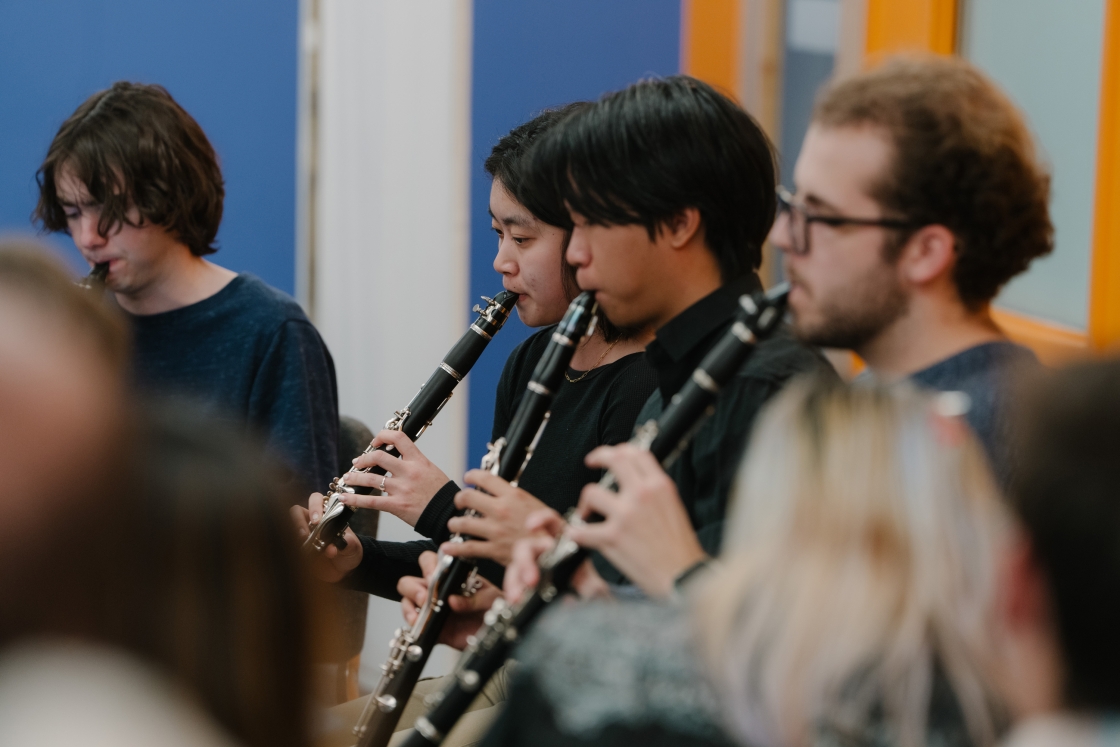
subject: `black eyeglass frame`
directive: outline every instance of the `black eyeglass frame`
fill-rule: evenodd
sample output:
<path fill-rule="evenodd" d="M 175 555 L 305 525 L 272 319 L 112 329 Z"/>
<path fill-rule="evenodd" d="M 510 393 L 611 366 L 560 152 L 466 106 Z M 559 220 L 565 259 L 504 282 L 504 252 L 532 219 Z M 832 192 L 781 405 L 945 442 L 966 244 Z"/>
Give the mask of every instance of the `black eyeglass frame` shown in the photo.
<path fill-rule="evenodd" d="M 812 223 L 820 223 L 834 227 L 840 227 L 850 225 L 876 227 L 900 230 L 911 230 L 919 228 L 920 224 L 908 220 L 883 218 L 877 219 L 842 216 L 811 214 L 802 206 L 795 204 L 793 194 L 780 185 L 776 189 L 778 217 L 784 212 L 789 213 L 791 222 L 792 253 L 802 256 L 810 253 L 810 228 Z M 799 248 L 797 233 L 793 225 L 795 212 L 800 214 L 804 221 L 804 246 Z"/>

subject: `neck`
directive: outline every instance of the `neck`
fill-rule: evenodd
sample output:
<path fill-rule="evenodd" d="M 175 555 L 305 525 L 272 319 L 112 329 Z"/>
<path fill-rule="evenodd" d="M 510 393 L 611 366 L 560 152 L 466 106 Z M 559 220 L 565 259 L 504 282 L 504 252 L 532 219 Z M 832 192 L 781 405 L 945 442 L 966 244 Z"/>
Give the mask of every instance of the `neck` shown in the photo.
<path fill-rule="evenodd" d="M 616 340 L 612 343 L 607 342 L 600 332 L 596 332 L 593 336 L 583 341 L 579 346 L 570 363 L 570 367 L 576 370 L 586 371 L 598 366 L 608 365 L 628 355 L 643 351 L 655 335 L 653 329 L 646 329 L 632 336 Z"/>
<path fill-rule="evenodd" d="M 712 252 L 697 238 L 684 250 L 669 256 L 676 261 L 664 264 L 666 271 L 656 292 L 660 303 L 648 326 L 651 330 L 656 331 L 693 305 L 719 288 L 722 284 L 719 264 Z"/>
<path fill-rule="evenodd" d="M 121 308 L 134 315 L 150 315 L 170 311 L 197 303 L 216 294 L 235 277 L 236 273 L 214 264 L 185 250 L 170 252 L 160 264 L 151 281 L 140 288 L 124 293 L 115 294 Z"/>
<path fill-rule="evenodd" d="M 878 335 L 856 351 L 880 379 L 887 381 L 903 379 L 936 363 L 977 345 L 1005 339 L 1003 332 L 993 321 L 987 304 L 975 311 L 970 311 L 959 302 L 947 303 L 915 295 L 906 312 Z"/>

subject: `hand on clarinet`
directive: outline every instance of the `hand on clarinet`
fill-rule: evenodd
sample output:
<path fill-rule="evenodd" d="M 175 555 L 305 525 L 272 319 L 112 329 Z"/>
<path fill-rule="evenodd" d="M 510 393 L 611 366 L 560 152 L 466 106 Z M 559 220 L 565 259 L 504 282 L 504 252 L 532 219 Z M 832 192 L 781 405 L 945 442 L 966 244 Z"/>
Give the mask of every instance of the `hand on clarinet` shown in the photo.
<path fill-rule="evenodd" d="M 583 488 L 579 504 L 580 515 L 586 517 L 596 513 L 604 517 L 603 521 L 572 528 L 569 536 L 581 546 L 598 551 L 650 597 L 665 598 L 671 594 L 676 577 L 706 556 L 693 529 L 675 485 L 649 452 L 628 444 L 596 448 L 584 460 L 589 467 L 611 469 L 618 483 L 617 493 L 591 483 Z"/>
<path fill-rule="evenodd" d="M 382 430 L 374 439 L 374 450 L 355 459 L 353 467 L 361 469 L 380 467 L 389 474 L 352 473 L 347 476 L 347 484 L 382 489 L 383 495 L 367 495 L 351 494 L 343 496 L 343 502 L 349 506 L 376 509 L 393 514 L 414 527 L 430 500 L 449 480 L 446 474 L 427 458 L 407 435 L 397 430 Z M 399 456 L 375 448 L 384 444 L 392 445 Z"/>
<path fill-rule="evenodd" d="M 567 526 L 561 515 L 549 507 L 530 514 L 526 522 L 527 536 L 514 544 L 511 561 L 506 569 L 503 585 L 504 596 L 511 605 L 520 601 L 526 591 L 534 588 L 540 579 L 538 563 L 540 556 L 553 547 L 557 538 Z M 611 596 L 610 588 L 595 569 L 590 559 L 586 559 L 574 575 L 571 582 L 572 589 L 583 599 L 601 598 Z"/>
<path fill-rule="evenodd" d="M 501 594 L 501 590 L 485 579 L 479 578 L 482 586 L 470 597 L 455 595 L 448 597 L 452 613 L 442 630 L 439 642 L 460 650 L 467 648 L 467 638 L 475 633 L 482 624 L 484 614 Z M 402 595 L 402 611 L 404 618 L 409 625 L 413 624 L 427 596 L 428 584 L 437 564 L 437 555 L 432 552 L 425 552 L 420 556 L 419 561 L 424 577 L 402 577 L 398 583 L 397 590 Z"/>
<path fill-rule="evenodd" d="M 516 541 L 526 536 L 526 520 L 529 515 L 547 506 L 534 496 L 483 470 L 472 470 L 465 475 L 465 481 L 482 490 L 462 490 L 455 497 L 455 505 L 461 509 L 473 509 L 482 515 L 477 517 L 465 516 L 452 518 L 448 523 L 449 530 L 478 538 L 460 543 L 446 543 L 440 548 L 445 554 L 460 557 L 487 558 L 507 566 L 511 560 L 513 546 Z"/>
<path fill-rule="evenodd" d="M 321 580 L 333 583 L 341 580 L 360 564 L 363 554 L 362 545 L 353 531 L 347 528 L 344 535 L 346 546 L 341 552 L 334 544 L 329 545 L 321 552 L 315 553 L 311 561 L 314 574 Z M 319 521 L 326 496 L 321 494 L 315 493 L 310 496 L 308 507 L 294 506 L 289 510 L 296 528 L 298 541 L 303 542 L 310 534 L 309 524 Z"/>

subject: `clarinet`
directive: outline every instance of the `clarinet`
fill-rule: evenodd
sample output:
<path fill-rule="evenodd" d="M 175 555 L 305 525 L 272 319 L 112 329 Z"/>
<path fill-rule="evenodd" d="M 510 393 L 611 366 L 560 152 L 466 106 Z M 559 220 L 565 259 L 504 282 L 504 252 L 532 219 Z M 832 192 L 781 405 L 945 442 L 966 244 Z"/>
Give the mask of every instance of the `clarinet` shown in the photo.
<path fill-rule="evenodd" d="M 456 386 L 471 369 L 495 334 L 503 327 L 518 299 L 518 294 L 503 290 L 492 299 L 484 296 L 485 308 L 475 305 L 474 310 L 479 316 L 443 359 L 436 370 L 407 405 L 402 410 L 398 410 L 386 424 L 384 429 L 401 431 L 413 441 L 417 440 L 428 427 L 450 399 Z M 361 472 L 382 475 L 387 471 L 376 465 L 371 468 L 353 469 L 332 481 L 328 489 L 322 516 L 318 522 L 311 525 L 311 531 L 302 548 L 307 552 L 322 552 L 330 543 L 342 550 L 345 546 L 344 533 L 356 511 L 342 502 L 342 495 L 369 491 L 365 488 L 350 486 L 347 482 L 347 475 Z M 396 455 L 396 449 L 391 444 L 382 444 L 375 449 Z M 368 454 L 375 450 L 372 441 L 362 454 Z"/>
<path fill-rule="evenodd" d="M 483 626 L 472 638 L 446 688 L 428 697 L 429 712 L 416 722 L 414 731 L 401 747 L 421 747 L 439 745 L 485 684 L 504 663 L 527 628 L 553 600 L 568 588 L 575 573 L 590 553 L 576 544 L 565 531 L 538 561 L 540 576 L 537 585 L 512 606 L 499 598 L 485 615 Z M 783 320 L 789 287 L 783 283 L 768 293 L 741 297 L 739 313 L 731 328 L 702 361 L 689 380 L 673 398 L 658 419 L 648 421 L 638 429 L 631 443 L 651 452 L 666 469 L 680 456 L 714 407 L 720 388 L 729 381 L 748 359 L 758 343 L 771 335 Z M 617 481 L 609 471 L 598 484 L 617 491 Z M 573 510 L 567 518 L 570 525 L 579 526 L 585 523 Z"/>
<path fill-rule="evenodd" d="M 385 747 L 392 736 L 405 706 L 450 614 L 449 597 L 454 594 L 473 593 L 477 564 L 473 559 L 449 557 L 440 553 L 436 570 L 429 581 L 427 597 L 410 629 L 397 629 L 388 659 L 382 666 L 382 677 L 366 705 L 354 731 L 360 747 Z M 572 302 L 536 367 L 505 435 L 491 445 L 480 467 L 516 485 L 547 423 L 552 400 L 580 340 L 593 333 L 597 310 L 592 293 L 583 293 Z M 462 542 L 469 538 L 457 533 L 451 537 L 450 542 Z"/>
<path fill-rule="evenodd" d="M 99 290 L 103 287 L 109 273 L 110 265 L 108 262 L 103 262 L 94 265 L 88 275 L 76 282 L 77 286 L 85 290 Z"/>

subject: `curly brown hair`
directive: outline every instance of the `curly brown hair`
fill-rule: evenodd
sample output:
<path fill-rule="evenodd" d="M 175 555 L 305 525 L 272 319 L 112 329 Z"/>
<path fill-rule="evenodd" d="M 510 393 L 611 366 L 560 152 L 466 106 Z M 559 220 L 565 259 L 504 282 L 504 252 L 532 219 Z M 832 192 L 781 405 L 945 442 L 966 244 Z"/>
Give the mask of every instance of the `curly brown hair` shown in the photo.
<path fill-rule="evenodd" d="M 120 82 L 89 97 L 60 127 L 36 176 L 41 196 L 32 216 L 45 230 L 69 232 L 65 212 L 57 196 L 56 183 L 60 168 L 69 170 L 83 183 L 102 210 L 97 232 L 105 237 L 123 223 L 134 225 L 127 214 L 135 206 L 142 220 L 167 228 L 198 257 L 217 251 L 215 240 L 223 213 L 224 183 L 215 152 L 200 126 L 162 86 Z"/>
<path fill-rule="evenodd" d="M 869 193 L 890 212 L 901 215 L 918 225 L 944 224 L 955 235 L 957 260 L 952 276 L 963 304 L 974 309 L 990 301 L 1007 281 L 1025 270 L 1033 259 L 1053 251 L 1053 229 L 1048 208 L 1051 177 L 1039 161 L 1023 115 L 998 87 L 970 64 L 954 57 L 896 58 L 873 70 L 835 83 L 823 91 L 816 104 L 812 123 L 827 127 L 878 127 L 886 131 L 894 147 L 893 164 Z M 907 234 L 887 247 L 901 249 Z"/>

